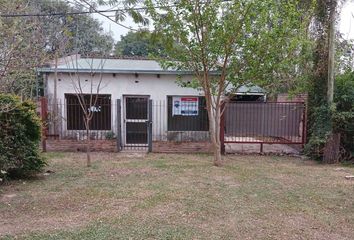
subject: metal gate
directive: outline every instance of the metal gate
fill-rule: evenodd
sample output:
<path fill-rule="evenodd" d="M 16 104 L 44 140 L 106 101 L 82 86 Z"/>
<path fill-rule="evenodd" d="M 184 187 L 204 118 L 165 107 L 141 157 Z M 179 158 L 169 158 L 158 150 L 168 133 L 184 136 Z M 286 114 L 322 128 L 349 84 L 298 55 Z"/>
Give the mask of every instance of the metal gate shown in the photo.
<path fill-rule="evenodd" d="M 121 111 L 121 107 L 116 111 L 120 114 L 121 113 L 123 117 L 118 116 L 118 118 L 123 120 L 122 124 L 118 124 L 118 132 L 120 132 L 120 138 L 118 142 L 118 148 L 122 148 L 119 150 L 132 150 L 151 151 L 152 145 L 152 102 L 149 98 L 149 96 L 123 96 L 123 108 Z"/>
<path fill-rule="evenodd" d="M 222 122 L 222 140 L 224 144 L 238 143 L 257 144 L 261 144 L 261 152 L 263 149 L 263 144 L 305 144 L 306 140 L 306 107 L 304 102 L 268 102 L 264 103 L 246 102 L 232 102 L 225 104 L 225 107 Z"/>

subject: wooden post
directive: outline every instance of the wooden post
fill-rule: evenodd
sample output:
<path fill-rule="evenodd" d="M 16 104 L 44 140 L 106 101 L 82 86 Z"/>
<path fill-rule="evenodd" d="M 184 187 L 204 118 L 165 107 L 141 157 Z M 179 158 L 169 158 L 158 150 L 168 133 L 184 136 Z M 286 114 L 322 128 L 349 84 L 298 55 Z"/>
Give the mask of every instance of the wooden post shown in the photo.
<path fill-rule="evenodd" d="M 117 150 L 119 153 L 122 149 L 122 141 L 121 136 L 122 138 L 121 131 L 121 100 L 119 99 L 118 98 L 116 102 L 117 106 L 116 118 L 117 130 Z"/>
<path fill-rule="evenodd" d="M 307 103 L 304 102 L 303 118 L 303 122 L 302 137 L 302 144 L 303 148 L 304 148 L 307 142 Z"/>
<path fill-rule="evenodd" d="M 225 102 L 223 102 L 221 106 L 221 110 L 220 125 L 220 138 L 221 150 L 221 154 L 224 155 L 225 155 L 226 151 L 225 150 Z"/>
<path fill-rule="evenodd" d="M 152 102 L 151 98 L 148 102 L 148 122 L 147 120 L 148 127 L 147 125 L 148 131 L 148 152 L 152 152 Z"/>
<path fill-rule="evenodd" d="M 47 105 L 47 100 L 45 97 L 41 97 L 40 99 L 41 109 L 40 113 L 41 117 L 42 127 L 42 138 L 41 136 L 42 151 L 45 152 L 47 151 L 46 146 L 47 128 L 46 123 L 47 125 L 47 114 L 48 110 Z"/>

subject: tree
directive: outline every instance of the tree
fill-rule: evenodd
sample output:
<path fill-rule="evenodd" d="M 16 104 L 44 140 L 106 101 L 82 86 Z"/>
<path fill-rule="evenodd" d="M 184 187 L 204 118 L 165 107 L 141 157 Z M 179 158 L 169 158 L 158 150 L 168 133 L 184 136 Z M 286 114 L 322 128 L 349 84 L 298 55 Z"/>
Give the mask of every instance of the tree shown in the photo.
<path fill-rule="evenodd" d="M 194 0 L 184 0 L 176 2 L 172 8 L 170 1 L 164 0 L 156 1 L 159 8 L 155 8 L 154 1 L 148 0 L 147 4 L 149 13 L 154 23 L 155 30 L 160 36 L 168 54 L 173 61 L 162 61 L 163 66 L 186 70 L 192 70 L 195 75 L 195 80 L 204 91 L 209 119 L 209 129 L 211 141 L 214 151 L 214 165 L 219 166 L 221 162 L 220 129 L 220 118 L 223 113 L 221 107 L 226 98 L 226 89 L 232 93 L 240 86 L 247 83 L 256 84 L 274 92 L 282 88 L 284 84 L 287 89 L 292 89 L 308 68 L 305 54 L 311 45 L 306 36 L 309 21 L 308 12 L 312 9 L 311 5 L 306 11 L 301 1 L 280 1 L 268 0 L 262 1 L 250 0 L 232 1 L 212 0 L 208 1 Z"/>
<path fill-rule="evenodd" d="M 114 51 L 114 54 L 118 56 L 128 56 L 135 57 L 133 56 L 145 57 L 154 56 L 165 57 L 166 55 L 165 51 L 161 43 L 155 38 L 151 32 L 144 30 L 138 31 L 132 31 L 128 32 L 125 36 L 121 36 L 121 40 L 116 43 Z"/>
<path fill-rule="evenodd" d="M 44 56 L 43 45 L 43 36 L 41 30 L 41 23 L 35 18 L 0 18 L 0 92 L 5 93 L 14 93 L 24 97 L 31 96 L 33 92 L 36 75 L 33 68 L 37 65 L 43 63 Z M 18 14 L 27 12 L 28 8 L 23 1 L 19 0 L 12 1 L 0 0 L 0 8 L 1 13 L 11 13 L 15 12 Z"/>
<path fill-rule="evenodd" d="M 58 0 L 60 1 L 48 0 L 38 0 L 34 1 L 30 1 L 31 12 L 34 13 L 48 14 L 48 16 L 41 16 L 40 19 L 44 33 L 46 34 L 46 43 L 45 47 L 48 53 L 55 53 L 62 41 L 66 41 L 65 51 L 63 55 L 69 54 L 74 52 L 78 52 L 83 55 L 94 53 L 100 54 L 108 52 L 112 50 L 114 40 L 113 39 L 110 33 L 106 33 L 104 32 L 100 22 L 88 15 L 67 15 L 67 13 L 76 12 L 81 12 L 85 10 L 84 6 L 78 1 L 75 5 L 71 5 L 66 1 Z M 62 13 L 62 15 L 49 15 L 52 13 Z M 78 44 L 78 40 L 82 41 Z"/>
<path fill-rule="evenodd" d="M 106 60 L 103 56 L 102 59 L 94 59 L 90 58 L 84 59 L 80 59 L 79 55 L 73 55 L 64 59 L 68 67 L 74 69 L 74 73 L 70 72 L 67 74 L 69 74 L 74 91 L 82 111 L 84 120 L 83 118 L 86 132 L 86 145 L 87 167 L 91 167 L 91 151 L 90 147 L 91 143 L 91 121 L 94 115 L 100 109 L 97 107 L 97 103 L 100 91 L 104 86 L 102 86 L 103 70 Z M 88 75 L 88 78 L 82 79 L 79 71 L 82 64 L 89 66 L 90 72 Z"/>
<path fill-rule="evenodd" d="M 8 0 L 0 0 L 0 14 L 48 14 L 47 16 L 13 17 L 0 17 L 0 92 L 17 94 L 25 98 L 32 98 L 35 92 L 35 85 L 38 77 L 35 71 L 35 67 L 43 64 L 49 61 L 49 59 L 55 59 L 74 52 L 79 52 L 82 54 L 98 54 L 110 52 L 113 46 L 113 39 L 108 33 L 104 33 L 100 23 L 90 16 L 84 15 L 68 15 L 65 13 L 82 11 L 84 9 L 79 6 L 73 6 L 64 1 L 45 0 L 31 1 L 16 0 L 12 1 Z M 64 13 L 61 15 L 51 15 L 54 13 Z"/>
<path fill-rule="evenodd" d="M 337 162 L 339 157 L 339 148 L 340 140 L 339 135 L 333 131 L 334 116 L 336 111 L 333 101 L 334 95 L 335 50 L 334 52 L 335 36 L 335 23 L 339 6 L 337 0 L 325 0 L 327 1 L 318 0 L 316 6 L 314 25 L 314 33 L 316 44 L 313 59 L 313 73 L 309 87 L 309 128 L 308 133 L 309 137 L 309 141 L 306 147 L 306 152 L 311 156 L 329 163 Z"/>

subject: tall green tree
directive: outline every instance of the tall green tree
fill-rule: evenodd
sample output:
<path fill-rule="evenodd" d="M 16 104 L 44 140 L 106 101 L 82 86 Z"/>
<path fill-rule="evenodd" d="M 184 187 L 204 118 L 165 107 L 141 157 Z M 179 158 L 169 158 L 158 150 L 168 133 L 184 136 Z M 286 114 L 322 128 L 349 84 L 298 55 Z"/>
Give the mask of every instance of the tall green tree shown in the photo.
<path fill-rule="evenodd" d="M 171 1 L 163 0 L 156 1 L 148 0 L 146 2 L 156 31 L 160 36 L 168 55 L 174 61 L 162 61 L 163 65 L 194 72 L 197 85 L 202 88 L 205 96 L 209 120 L 209 129 L 211 141 L 214 151 L 214 165 L 219 166 L 221 162 L 220 127 L 220 120 L 222 112 L 221 106 L 227 94 L 226 89 L 230 92 L 236 91 L 239 86 L 249 83 L 263 87 L 274 93 L 284 88 L 290 89 L 299 83 L 308 68 L 306 57 L 310 57 L 307 53 L 311 46 L 311 42 L 307 38 L 307 31 L 310 20 L 308 12 L 312 9 L 311 1 L 307 8 L 303 7 L 304 2 L 295 0 L 287 1 L 266 0 L 262 1 L 252 0 L 234 0 L 230 1 L 216 0 L 203 1 L 199 0 L 182 0 L 174 3 L 171 8 Z M 158 10 L 155 5 L 159 6 Z"/>
<path fill-rule="evenodd" d="M 132 31 L 128 32 L 125 36 L 121 36 L 121 40 L 115 44 L 114 54 L 118 56 L 130 56 L 132 57 L 137 56 L 141 57 L 158 56 L 163 57 L 167 55 L 164 48 L 157 38 L 155 38 L 151 32 L 144 30 L 138 31 Z"/>
<path fill-rule="evenodd" d="M 41 16 L 40 21 L 42 25 L 43 33 L 46 37 L 46 48 L 49 53 L 54 53 L 57 49 L 61 48 L 61 44 L 65 43 L 65 49 L 64 54 L 75 52 L 86 55 L 87 54 L 95 53 L 100 54 L 112 51 L 114 41 L 110 33 L 104 32 L 100 22 L 89 15 L 68 15 L 66 13 L 86 11 L 85 7 L 81 4 L 70 5 L 67 1 L 59 0 L 61 1 L 51 0 L 31 0 L 30 2 L 31 12 L 35 13 L 48 14 L 48 16 Z M 49 15 L 52 13 L 64 13 L 61 15 Z"/>
<path fill-rule="evenodd" d="M 337 18 L 338 4 L 338 0 L 317 0 L 316 4 L 313 33 L 315 37 L 316 45 L 313 56 L 313 72 L 309 86 L 309 128 L 308 132 L 309 140 L 305 151 L 311 156 L 323 160 L 325 155 L 328 162 L 334 162 L 338 161 L 339 143 L 339 138 L 333 135 L 333 118 L 335 114 L 335 104 L 333 104 L 334 84 L 334 74 L 335 68 L 334 55 L 335 31 L 334 26 Z M 335 148 L 332 146 L 338 146 Z"/>

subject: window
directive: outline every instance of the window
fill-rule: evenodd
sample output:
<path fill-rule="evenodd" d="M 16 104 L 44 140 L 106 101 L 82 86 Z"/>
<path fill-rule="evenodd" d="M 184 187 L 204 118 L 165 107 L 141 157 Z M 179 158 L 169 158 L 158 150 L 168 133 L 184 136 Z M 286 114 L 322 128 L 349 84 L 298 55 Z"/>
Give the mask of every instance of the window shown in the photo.
<path fill-rule="evenodd" d="M 93 102 L 97 96 L 96 104 L 93 106 L 89 106 L 90 98 L 90 94 L 84 94 L 84 99 L 87 107 L 93 112 L 93 116 L 90 122 L 90 130 L 111 130 L 111 95 L 100 94 L 98 95 L 93 95 Z M 81 106 L 78 99 L 77 95 L 73 94 L 65 94 L 66 103 L 67 123 L 67 130 L 85 130 L 86 128 L 84 122 L 84 114 Z"/>
<path fill-rule="evenodd" d="M 168 131 L 208 131 L 208 118 L 205 101 L 205 97 L 177 96 L 168 96 Z"/>

